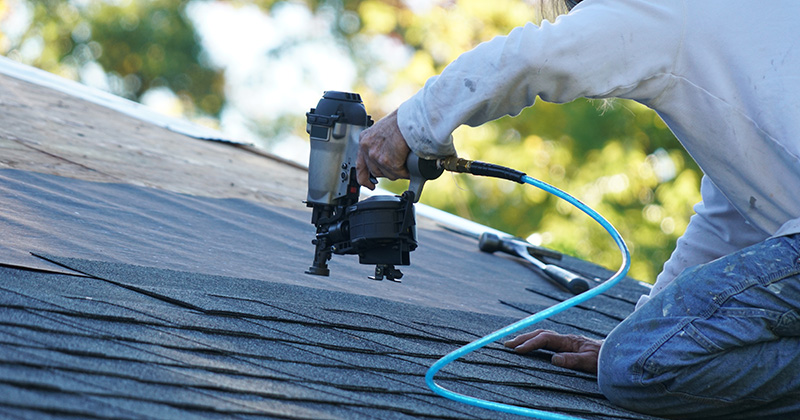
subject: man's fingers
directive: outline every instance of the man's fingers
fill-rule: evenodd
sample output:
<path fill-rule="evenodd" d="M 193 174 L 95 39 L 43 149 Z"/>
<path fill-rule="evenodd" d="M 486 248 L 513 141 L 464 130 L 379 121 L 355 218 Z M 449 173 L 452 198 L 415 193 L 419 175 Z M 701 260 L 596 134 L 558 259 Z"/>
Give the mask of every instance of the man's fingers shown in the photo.
<path fill-rule="evenodd" d="M 557 366 L 596 374 L 598 356 L 602 342 L 597 340 L 575 335 L 564 335 L 546 330 L 537 330 L 516 337 L 504 343 L 506 347 L 512 348 L 516 353 L 526 353 L 536 350 L 543 349 L 557 352 L 552 358 L 552 363 Z"/>
<path fill-rule="evenodd" d="M 582 371 L 595 374 L 597 373 L 598 357 L 598 352 L 588 351 L 587 352 L 575 353 L 558 353 L 552 356 L 551 362 L 555 365 L 564 368 Z"/>
<path fill-rule="evenodd" d="M 402 165 L 398 165 L 399 159 L 389 159 L 384 156 L 379 156 L 376 158 L 369 156 L 369 152 L 362 147 L 359 153 L 356 167 L 358 180 L 360 184 L 374 189 L 374 184 L 368 180 L 370 175 L 377 177 L 384 177 L 390 180 L 394 180 L 402 178 L 405 179 L 409 177 L 408 169 L 405 166 L 405 159 Z"/>
<path fill-rule="evenodd" d="M 393 174 L 394 178 L 389 178 L 393 180 L 396 179 L 408 179 L 410 176 L 410 174 L 406 165 L 405 166 L 405 162 L 408 158 L 408 154 L 410 154 L 406 152 L 405 157 L 402 161 L 403 165 L 396 168 L 395 169 Z"/>
<path fill-rule="evenodd" d="M 391 180 L 402 178 L 408 178 L 409 174 L 406 163 L 410 150 L 397 125 L 396 111 L 385 117 L 369 128 L 361 132 L 359 142 L 359 155 L 357 163 L 358 179 L 360 184 L 374 189 L 374 184 L 368 179 L 370 175 L 377 177 L 385 177 Z"/>
<path fill-rule="evenodd" d="M 374 191 L 375 185 L 370 179 L 370 172 L 365 159 L 363 153 L 359 152 L 357 159 L 356 167 L 357 173 L 357 179 L 359 184 L 368 188 Z"/>
<path fill-rule="evenodd" d="M 520 336 L 523 338 L 522 343 L 518 343 L 519 340 L 515 339 L 515 345 L 511 346 L 517 353 L 526 353 L 534 350 L 543 349 L 559 352 L 571 352 L 578 351 L 583 342 L 582 337 L 571 335 L 563 335 L 550 331 L 536 331 L 527 335 Z"/>
<path fill-rule="evenodd" d="M 527 341 L 546 331 L 546 330 L 539 329 L 535 331 L 519 335 L 510 340 L 504 342 L 504 346 L 510 348 L 514 348 Z"/>

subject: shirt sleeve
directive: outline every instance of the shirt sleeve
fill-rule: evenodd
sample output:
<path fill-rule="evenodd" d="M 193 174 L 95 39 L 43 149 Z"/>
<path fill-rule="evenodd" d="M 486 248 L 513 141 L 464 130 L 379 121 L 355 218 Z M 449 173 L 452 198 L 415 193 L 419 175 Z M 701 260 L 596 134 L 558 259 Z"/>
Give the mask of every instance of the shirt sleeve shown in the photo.
<path fill-rule="evenodd" d="M 662 76 L 670 73 L 674 65 L 682 34 L 683 11 L 674 1 L 656 0 L 595 0 L 583 3 L 551 24 L 546 21 L 540 26 L 529 24 L 515 29 L 506 36 L 497 37 L 460 56 L 439 75 L 428 80 L 423 88 L 398 108 L 398 122 L 402 133 L 412 150 L 422 157 L 433 158 L 455 154 L 451 134 L 461 124 L 476 126 L 506 115 L 517 115 L 524 108 L 532 105 L 537 97 L 550 102 L 563 103 L 582 97 L 598 98 L 619 97 L 637 100 L 644 103 L 657 97 L 667 86 L 670 79 Z"/>
<path fill-rule="evenodd" d="M 711 181 L 704 175 L 701 186 L 701 193 L 703 200 L 694 207 L 696 214 L 692 216 L 685 232 L 679 239 L 675 249 L 659 275 L 653 288 L 648 296 L 642 296 L 637 304 L 637 309 L 668 286 L 684 269 L 711 261 L 767 239 L 769 234 L 750 225 Z"/>

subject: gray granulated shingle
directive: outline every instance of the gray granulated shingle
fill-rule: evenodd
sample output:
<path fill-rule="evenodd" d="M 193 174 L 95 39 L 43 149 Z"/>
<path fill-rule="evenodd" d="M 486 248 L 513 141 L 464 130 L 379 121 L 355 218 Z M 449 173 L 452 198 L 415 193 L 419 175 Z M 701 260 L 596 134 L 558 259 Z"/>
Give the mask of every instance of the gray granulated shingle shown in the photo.
<path fill-rule="evenodd" d="M 99 184 L 0 170 L 8 190 L 18 193 L 10 211 L 18 218 L 26 204 L 34 207 L 34 221 L 49 221 L 59 228 L 51 243 L 31 242 L 32 259 L 43 262 L 40 270 L 0 264 L 0 416 L 27 418 L 107 418 L 470 419 L 513 419 L 517 416 L 479 409 L 440 397 L 428 389 L 423 379 L 427 370 L 440 356 L 567 296 L 513 258 L 479 252 L 475 242 L 449 232 L 420 231 L 420 244 L 401 284 L 366 280 L 371 267 L 359 266 L 351 256 L 331 261 L 332 277 L 322 278 L 301 274 L 310 261 L 312 228 L 305 213 L 233 200 L 206 199 L 128 186 Z M 521 356 L 495 342 L 443 369 L 436 381 L 467 394 L 596 419 L 647 419 L 613 406 L 599 393 L 594 376 L 552 366 L 548 351 Z M 601 336 L 634 304 L 629 302 L 642 287 L 628 284 L 616 296 L 596 300 L 534 327 Z M 604 270 L 566 257 L 561 263 L 573 264 L 584 273 Z M 500 288 L 515 299 L 485 299 Z M 16 248 L 28 246 L 21 235 L 11 241 Z M 470 261 L 450 268 L 441 264 L 457 260 Z M 68 216 L 81 211 L 82 220 Z"/>
<path fill-rule="evenodd" d="M 45 360 L 42 367 L 23 366 L 21 373 L 26 369 L 51 369 L 79 381 L 69 387 L 80 391 L 78 384 L 93 383 L 105 390 L 115 388 L 114 393 L 80 390 L 96 398 L 137 399 L 169 407 L 249 416 L 260 412 L 300 419 L 307 414 L 301 407 L 332 405 L 357 408 L 356 413 L 394 411 L 406 416 L 468 418 L 473 411 L 458 403 L 432 396 L 421 379 L 428 367 L 437 358 L 476 336 L 463 330 L 465 323 L 484 333 L 515 320 L 432 308 L 423 308 L 362 296 L 242 279 L 230 279 L 98 261 L 77 261 L 48 256 L 50 260 L 104 279 L 91 279 L 115 290 L 114 311 L 91 309 L 91 302 L 109 306 L 95 297 L 49 312 L 11 316 L 7 319 L 21 318 L 12 332 L 36 343 L 49 334 L 58 339 L 41 347 L 19 347 L 19 351 L 33 352 Z M 588 379 L 572 376 L 545 361 L 517 356 L 496 343 L 450 366 L 440 373 L 440 380 L 476 394 L 519 404 L 536 392 L 548 402 L 539 406 L 577 412 L 584 410 L 613 415 L 613 410 L 595 401 L 601 398 Z M 269 306 L 253 300 L 234 311 L 222 311 L 223 304 L 242 300 L 239 292 L 216 295 L 221 283 L 235 284 L 250 293 L 281 296 Z M 147 366 L 139 377 L 114 375 L 114 363 Z M 95 370 L 75 371 L 75 359 L 102 361 Z M 304 297 L 301 305 L 287 306 L 288 294 Z M 44 320 L 38 332 L 29 329 L 36 317 Z M 279 409 L 269 412 L 265 401 L 280 402 Z M 544 367 L 542 371 L 528 371 L 530 363 Z M 139 295 L 126 302 L 119 298 L 126 294 Z M 580 409 L 566 407 L 563 401 L 573 401 Z M 493 418 L 486 413 L 477 418 Z M 68 342 L 78 336 L 78 343 Z"/>
<path fill-rule="evenodd" d="M 80 261 L 72 266 L 97 277 L 100 272 L 110 279 L 89 279 L 97 285 L 67 299 L 15 284 L 14 295 L 51 303 L 46 310 L 24 310 L 15 305 L 0 308 L 0 352 L 7 354 L 7 364 L 0 363 L 0 371 L 6 378 L 1 384 L 62 393 L 62 389 L 107 401 L 109 413 L 135 407 L 153 407 L 152 414 L 185 410 L 247 416 L 261 415 L 303 419 L 326 413 L 325 406 L 338 407 L 332 413 L 350 405 L 357 411 L 343 411 L 355 415 L 395 412 L 405 417 L 468 418 L 473 409 L 430 395 L 421 378 L 435 359 L 476 336 L 463 330 L 463 322 L 474 321 L 474 328 L 488 331 L 514 320 L 476 316 L 455 311 L 420 307 L 315 289 L 311 290 L 244 279 L 229 280 L 268 295 L 278 288 L 282 293 L 278 304 L 264 305 L 254 301 L 235 311 L 222 311 L 220 302 L 240 301 L 240 296 L 215 296 L 219 284 L 203 287 L 212 281 L 228 281 L 215 276 L 189 275 L 156 269 L 99 262 Z M 547 401 L 537 406 L 577 413 L 587 411 L 616 417 L 613 407 L 598 403 L 599 395 L 584 379 L 565 375 L 545 361 L 517 356 L 495 343 L 441 371 L 439 381 L 474 394 L 522 405 L 534 393 Z M 71 282 L 86 282 L 87 278 L 57 275 L 63 291 Z M 286 307 L 286 293 L 304 296 L 304 304 Z M 526 363 L 546 367 L 541 371 L 526 371 Z M 179 290 L 175 279 L 190 277 Z M 49 388 L 46 379 L 58 381 L 55 388 Z M 81 413 L 66 403 L 68 413 Z M 39 273 L 28 278 L 57 276 Z M 13 365 L 13 361 L 25 359 L 27 364 Z M 476 418 L 494 418 L 486 412 Z M 115 285 L 123 275 L 127 283 Z M 66 264 L 72 261 L 48 257 Z M 102 293 L 111 297 L 101 301 Z"/>

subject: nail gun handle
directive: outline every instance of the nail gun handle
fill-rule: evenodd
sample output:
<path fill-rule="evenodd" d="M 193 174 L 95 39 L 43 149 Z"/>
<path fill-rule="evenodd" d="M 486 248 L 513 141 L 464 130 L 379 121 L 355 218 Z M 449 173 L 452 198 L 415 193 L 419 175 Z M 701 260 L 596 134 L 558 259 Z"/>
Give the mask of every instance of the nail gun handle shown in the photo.
<path fill-rule="evenodd" d="M 438 166 L 437 161 L 419 158 L 413 151 L 408 156 L 406 164 L 409 172 L 410 181 L 408 190 L 414 193 L 413 203 L 418 202 L 424 185 L 427 180 L 432 180 L 437 178 L 443 173 L 444 168 Z"/>

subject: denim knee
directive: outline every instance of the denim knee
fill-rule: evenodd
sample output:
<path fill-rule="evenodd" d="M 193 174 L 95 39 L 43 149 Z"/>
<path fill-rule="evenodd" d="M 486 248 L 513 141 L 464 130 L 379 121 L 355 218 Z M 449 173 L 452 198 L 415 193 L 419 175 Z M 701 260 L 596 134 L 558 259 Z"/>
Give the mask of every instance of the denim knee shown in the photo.
<path fill-rule="evenodd" d="M 796 397 L 800 391 L 800 355 L 797 351 L 800 313 L 800 261 L 798 253 L 800 239 L 799 235 L 792 238 L 776 238 L 704 265 L 685 270 L 673 283 L 631 315 L 609 334 L 599 354 L 598 367 L 598 382 L 601 392 L 613 403 L 632 410 L 666 417 L 697 418 L 752 418 L 770 413 L 800 413 L 800 402 Z"/>
<path fill-rule="evenodd" d="M 647 392 L 641 381 L 641 371 L 637 374 L 635 366 L 645 350 L 637 347 L 635 338 L 631 339 L 628 326 L 623 321 L 605 340 L 600 352 L 598 362 L 598 383 L 600 390 L 610 401 L 619 406 L 635 410 L 637 403 L 641 402 Z"/>
<path fill-rule="evenodd" d="M 667 337 L 671 335 L 669 331 L 677 328 L 671 321 L 652 317 L 644 311 L 633 315 L 621 323 L 608 335 L 601 349 L 598 360 L 598 384 L 601 392 L 613 403 L 621 407 L 640 412 L 659 415 L 681 409 L 675 405 L 679 403 L 664 385 L 663 380 L 675 374 L 680 367 L 676 366 L 667 368 L 658 378 L 644 368 L 655 348 Z"/>

